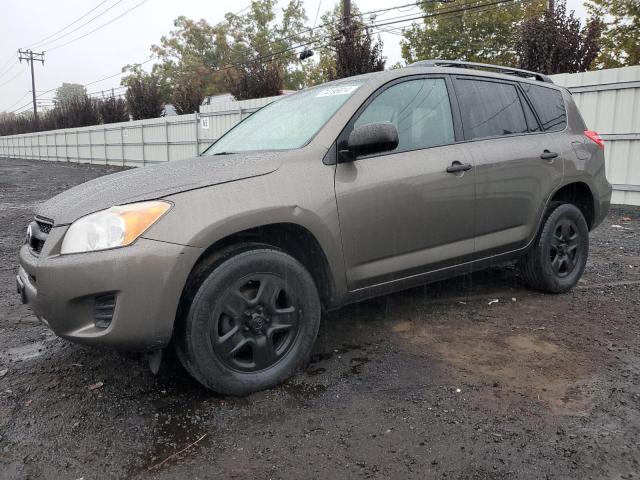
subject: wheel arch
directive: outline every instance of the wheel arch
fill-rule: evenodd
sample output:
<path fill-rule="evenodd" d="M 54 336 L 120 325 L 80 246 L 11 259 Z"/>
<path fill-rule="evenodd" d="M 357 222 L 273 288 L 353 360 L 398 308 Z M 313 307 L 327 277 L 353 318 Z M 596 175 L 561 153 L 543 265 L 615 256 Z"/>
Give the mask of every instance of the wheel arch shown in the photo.
<path fill-rule="evenodd" d="M 287 253 L 300 262 L 309 272 L 315 282 L 323 307 L 328 309 L 335 304 L 337 299 L 336 286 L 327 255 L 316 237 L 310 230 L 303 226 L 295 223 L 282 222 L 262 225 L 241 230 L 228 235 L 217 240 L 204 250 L 197 260 L 192 268 L 181 297 L 181 304 L 189 296 L 187 290 L 193 287 L 203 275 L 207 274 L 211 271 L 230 254 L 234 254 L 242 250 L 252 248 L 252 245 L 260 244 L 274 247 Z"/>
<path fill-rule="evenodd" d="M 596 208 L 595 197 L 591 188 L 588 184 L 582 181 L 575 181 L 563 185 L 555 191 L 548 201 L 548 206 L 555 202 L 571 203 L 576 206 L 582 213 L 585 218 L 589 230 L 593 229 L 596 216 Z"/>

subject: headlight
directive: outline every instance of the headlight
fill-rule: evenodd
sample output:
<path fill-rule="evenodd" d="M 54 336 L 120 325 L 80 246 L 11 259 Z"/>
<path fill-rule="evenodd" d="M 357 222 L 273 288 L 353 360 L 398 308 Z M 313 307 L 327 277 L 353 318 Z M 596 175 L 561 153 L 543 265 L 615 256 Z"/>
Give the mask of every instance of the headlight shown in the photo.
<path fill-rule="evenodd" d="M 164 201 L 149 201 L 119 206 L 115 206 L 108 209 L 91 214 L 81 218 L 72 223 L 65 235 L 61 249 L 61 254 L 77 253 L 115 248 L 130 245 L 171 208 L 171 204 Z"/>

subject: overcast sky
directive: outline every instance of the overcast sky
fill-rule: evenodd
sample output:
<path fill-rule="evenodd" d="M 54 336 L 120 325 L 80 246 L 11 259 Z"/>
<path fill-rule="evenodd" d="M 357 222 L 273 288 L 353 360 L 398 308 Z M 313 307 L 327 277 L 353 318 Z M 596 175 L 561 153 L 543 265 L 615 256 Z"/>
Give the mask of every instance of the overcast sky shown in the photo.
<path fill-rule="evenodd" d="M 211 25 L 220 22 L 228 10 L 237 12 L 250 4 L 250 0 L 224 1 L 206 0 L 0 0 L 0 30 L 3 34 L 3 40 L 0 44 L 0 110 L 14 110 L 30 103 L 30 77 L 26 63 L 13 65 L 17 59 L 16 49 L 32 47 L 34 51 L 46 50 L 45 65 L 35 63 L 36 91 L 41 92 L 55 88 L 63 82 L 86 84 L 120 72 L 123 65 L 146 61 L 150 55 L 150 46 L 173 28 L 172 21 L 181 14 L 194 19 L 205 18 Z M 383 33 L 384 51 L 390 65 L 401 59 L 398 35 Z M 362 12 L 406 4 L 411 0 L 361 0 L 356 2 Z M 311 25 L 320 6 L 320 14 L 333 7 L 337 0 L 303 0 Z M 92 92 L 120 86 L 118 76 L 88 86 L 87 91 Z M 575 9 L 580 18 L 586 16 L 581 0 L 568 0 L 569 8 Z M 62 32 L 39 44 L 34 43 L 45 39 L 99 5 L 97 9 Z M 66 46 L 60 46 L 112 20 L 110 24 Z M 107 9 L 105 13 L 73 33 L 69 33 Z M 53 97 L 52 92 L 41 96 L 44 101 Z M 387 18 L 397 15 L 396 11 L 385 14 Z"/>

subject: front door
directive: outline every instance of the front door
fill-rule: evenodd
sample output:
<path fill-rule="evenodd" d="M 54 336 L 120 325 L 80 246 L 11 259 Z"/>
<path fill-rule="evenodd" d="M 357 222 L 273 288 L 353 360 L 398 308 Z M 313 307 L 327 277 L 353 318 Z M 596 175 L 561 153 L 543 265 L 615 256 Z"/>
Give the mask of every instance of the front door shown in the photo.
<path fill-rule="evenodd" d="M 339 163 L 336 168 L 335 187 L 348 285 L 351 290 L 383 283 L 460 263 L 474 254 L 474 169 L 447 173 L 447 167 L 459 164 L 471 166 L 472 160 L 464 147 L 455 144 L 456 137 L 449 94 L 445 77 L 411 77 L 383 87 L 365 104 L 343 132 L 338 142 L 344 141 L 355 126 L 377 122 L 391 121 L 398 130 L 399 144 L 395 151 L 362 157 L 347 163 Z"/>

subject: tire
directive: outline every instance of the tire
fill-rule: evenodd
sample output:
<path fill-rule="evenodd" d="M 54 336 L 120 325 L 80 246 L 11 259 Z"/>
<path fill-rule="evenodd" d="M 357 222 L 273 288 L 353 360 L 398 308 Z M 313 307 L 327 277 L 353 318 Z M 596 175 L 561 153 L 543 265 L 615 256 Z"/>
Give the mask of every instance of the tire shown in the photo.
<path fill-rule="evenodd" d="M 186 297 L 189 305 L 183 307 L 176 334 L 176 348 L 178 356 L 186 369 L 195 379 L 211 390 L 227 395 L 243 395 L 275 386 L 288 378 L 307 360 L 318 333 L 321 314 L 320 300 L 313 278 L 298 261 L 284 252 L 266 245 L 252 244 L 220 255 L 196 282 L 189 284 L 187 289 L 195 289 L 195 295 Z"/>
<path fill-rule="evenodd" d="M 542 224 L 540 231 L 529 251 L 521 260 L 519 264 L 522 277 L 526 284 L 532 288 L 551 293 L 565 293 L 575 286 L 581 277 L 587 261 L 589 246 L 589 229 L 582 213 L 574 204 L 556 203 L 551 205 Z"/>

